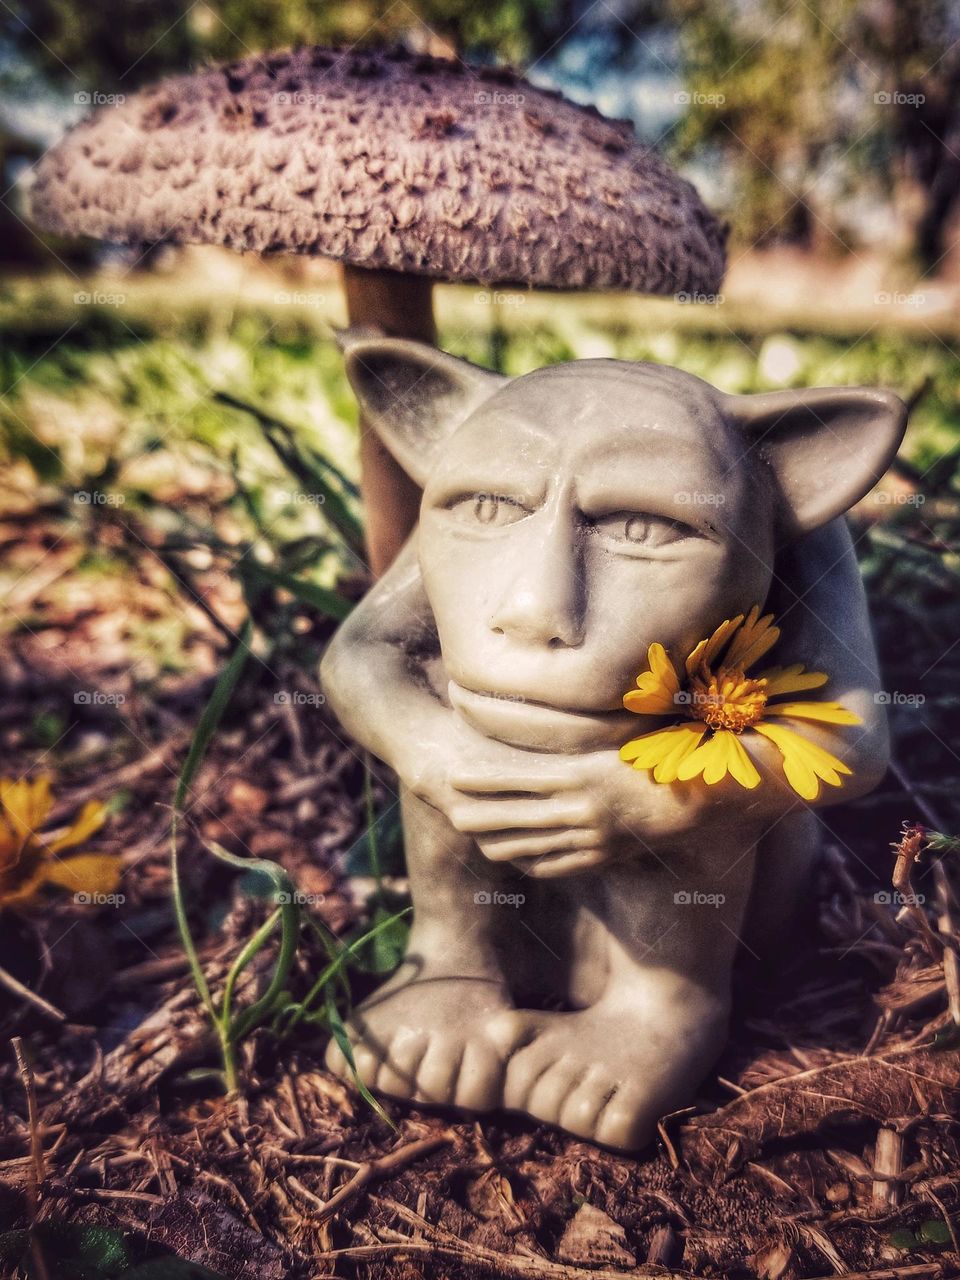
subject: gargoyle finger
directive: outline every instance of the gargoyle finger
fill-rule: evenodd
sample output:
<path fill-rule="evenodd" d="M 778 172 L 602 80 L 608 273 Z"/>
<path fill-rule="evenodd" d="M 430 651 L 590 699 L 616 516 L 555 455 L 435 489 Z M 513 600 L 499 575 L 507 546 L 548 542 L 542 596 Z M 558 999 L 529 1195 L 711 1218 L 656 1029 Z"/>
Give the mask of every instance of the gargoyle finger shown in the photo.
<path fill-rule="evenodd" d="M 592 816 L 588 803 L 580 797 L 553 797 L 548 799 L 492 799 L 481 801 L 468 801 L 452 806 L 448 815 L 454 827 L 460 832 L 472 834 L 520 829 L 565 828 L 586 826 Z"/>
<path fill-rule="evenodd" d="M 535 859 L 528 864 L 524 862 L 515 863 L 516 867 L 532 878 L 539 879 L 557 878 L 589 870 L 602 865 L 610 859 L 608 853 L 602 849 L 595 848 L 563 854 L 548 855 Z"/>
<path fill-rule="evenodd" d="M 546 795 L 571 788 L 577 784 L 577 780 L 564 771 L 546 768 L 542 771 L 519 772 L 489 771 L 476 769 L 450 774 L 448 781 L 453 788 L 468 794 L 518 793 L 532 795 Z"/>
<path fill-rule="evenodd" d="M 487 858 L 493 861 L 512 861 L 519 858 L 535 858 L 545 854 L 581 851 L 596 848 L 601 841 L 601 834 L 596 829 L 581 829 L 544 831 L 533 833 L 527 831 L 511 830 L 482 837 L 478 841 L 481 850 Z"/>

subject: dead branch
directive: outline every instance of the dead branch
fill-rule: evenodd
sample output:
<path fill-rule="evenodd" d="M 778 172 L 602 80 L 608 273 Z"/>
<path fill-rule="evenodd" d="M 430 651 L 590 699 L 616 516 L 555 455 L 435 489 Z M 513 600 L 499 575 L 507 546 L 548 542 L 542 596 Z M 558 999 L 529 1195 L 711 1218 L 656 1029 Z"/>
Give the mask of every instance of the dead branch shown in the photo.
<path fill-rule="evenodd" d="M 410 1143 L 374 1160 L 362 1164 L 351 1177 L 318 1211 L 311 1221 L 314 1226 L 328 1219 L 359 1193 L 363 1187 L 376 1180 L 386 1177 L 422 1157 L 453 1141 L 454 1134 L 446 1133 Z"/>

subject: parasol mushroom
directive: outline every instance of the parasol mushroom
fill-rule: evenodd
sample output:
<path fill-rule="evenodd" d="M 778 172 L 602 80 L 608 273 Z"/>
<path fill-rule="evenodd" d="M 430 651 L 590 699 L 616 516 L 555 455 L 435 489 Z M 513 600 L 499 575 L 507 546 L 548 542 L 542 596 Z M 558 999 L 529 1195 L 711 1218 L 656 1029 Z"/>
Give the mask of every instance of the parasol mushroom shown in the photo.
<path fill-rule="evenodd" d="M 434 342 L 431 280 L 696 295 L 717 293 L 724 269 L 724 229 L 657 153 L 638 144 L 629 122 L 610 120 L 501 68 L 482 68 L 397 50 L 350 52 L 311 48 L 253 58 L 165 81 L 93 114 L 75 127 L 38 164 L 31 200 L 34 219 L 51 231 L 124 243 L 215 243 L 243 250 L 320 255 L 343 263 L 349 323 L 376 326 L 390 335 Z M 362 423 L 361 468 L 371 569 L 378 575 L 387 567 L 416 521 L 420 493 Z"/>

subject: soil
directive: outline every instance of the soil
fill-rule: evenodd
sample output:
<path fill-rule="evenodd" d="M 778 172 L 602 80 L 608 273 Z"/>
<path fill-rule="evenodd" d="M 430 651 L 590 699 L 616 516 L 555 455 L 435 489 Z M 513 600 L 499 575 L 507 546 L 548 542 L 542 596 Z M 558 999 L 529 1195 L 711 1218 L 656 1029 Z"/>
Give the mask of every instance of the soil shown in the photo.
<path fill-rule="evenodd" d="M 659 1142 L 637 1157 L 607 1152 L 516 1116 L 465 1117 L 386 1103 L 387 1120 L 322 1066 L 325 1035 L 317 1028 L 286 1044 L 260 1029 L 241 1046 L 242 1093 L 228 1100 L 210 1074 L 218 1059 L 180 947 L 170 907 L 169 818 L 175 779 L 226 647 L 208 612 L 229 616 L 237 604 L 228 584 L 214 582 L 189 621 L 190 671 L 151 673 L 148 689 L 114 678 L 130 648 L 113 599 L 92 598 L 5 638 L 0 698 L 3 774 L 50 768 L 63 822 L 90 796 L 124 801 L 90 847 L 117 850 L 124 862 L 122 906 L 93 909 L 59 898 L 28 917 L 2 917 L 0 965 L 43 997 L 62 1019 L 0 989 L 4 1050 L 0 1055 L 0 1225 L 7 1232 L 34 1227 L 35 1274 L 59 1275 L 62 1240 L 90 1226 L 122 1241 L 131 1264 L 171 1255 L 233 1280 L 337 1276 L 385 1277 L 685 1275 L 775 1280 L 832 1275 L 943 1277 L 960 1273 L 960 1014 L 952 895 L 958 861 L 928 834 L 954 820 L 949 774 L 902 736 L 898 765 L 877 794 L 826 813 L 824 856 L 797 929 L 771 964 L 744 954 L 738 969 L 736 1019 L 728 1049 L 689 1111 L 663 1119 Z M 338 936 L 364 921 L 367 906 L 354 878 L 367 825 L 364 757 L 327 716 L 303 667 L 283 659 L 250 665 L 196 780 L 181 853 L 189 911 L 213 989 L 266 910 L 209 851 L 210 842 L 282 863 L 316 916 Z M 374 764 L 372 802 L 386 831 L 395 805 L 395 780 Z M 306 938 L 291 985 L 302 991 L 326 960 L 318 941 Z M 891 663 L 903 660 L 896 618 L 880 632 Z M 125 702 L 76 702 L 82 687 L 125 692 Z M 142 610 L 157 587 L 144 571 L 142 600 L 123 603 Z M 356 998 L 379 979 L 357 974 Z M 912 891 L 926 900 L 919 908 L 900 909 Z M 42 735 L 63 724 L 62 736 L 44 747 Z M 277 687 L 304 695 L 277 702 Z M 251 984 L 273 959 L 265 950 Z M 314 622 L 320 644 L 330 624 Z"/>

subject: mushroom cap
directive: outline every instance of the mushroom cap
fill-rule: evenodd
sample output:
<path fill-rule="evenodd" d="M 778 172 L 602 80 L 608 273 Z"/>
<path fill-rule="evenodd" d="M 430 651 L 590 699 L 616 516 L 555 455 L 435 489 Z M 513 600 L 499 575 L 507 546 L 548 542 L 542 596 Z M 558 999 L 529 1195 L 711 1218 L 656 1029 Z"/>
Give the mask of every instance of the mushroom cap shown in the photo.
<path fill-rule="evenodd" d="M 655 151 L 638 144 L 630 122 L 611 120 L 532 85 L 511 70 L 474 67 L 396 49 L 360 52 L 308 48 L 245 60 L 164 81 L 81 120 L 38 164 L 31 199 L 33 218 L 50 231 L 123 243 L 216 243 L 243 250 L 313 254 L 360 266 L 455 280 L 576 288 L 635 290 L 654 294 L 716 293 L 723 275 L 725 229 Z"/>

